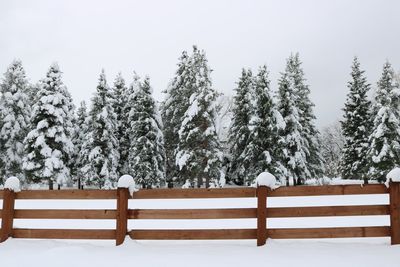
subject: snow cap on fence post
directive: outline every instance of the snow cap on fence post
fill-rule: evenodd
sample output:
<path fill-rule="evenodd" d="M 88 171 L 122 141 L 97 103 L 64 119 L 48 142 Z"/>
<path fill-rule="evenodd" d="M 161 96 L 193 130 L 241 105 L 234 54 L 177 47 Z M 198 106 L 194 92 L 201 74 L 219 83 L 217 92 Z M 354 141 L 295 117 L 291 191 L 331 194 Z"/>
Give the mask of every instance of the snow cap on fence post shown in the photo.
<path fill-rule="evenodd" d="M 398 167 L 396 167 L 390 171 L 386 176 L 386 180 L 385 184 L 388 188 L 389 186 L 390 181 L 395 182 L 400 182 L 400 168 Z"/>
<path fill-rule="evenodd" d="M 138 191 L 138 189 L 136 189 L 136 185 L 134 180 L 132 176 L 128 175 L 123 175 L 119 178 L 118 183 L 118 188 L 128 188 L 131 195 L 132 197 L 134 192 Z"/>
<path fill-rule="evenodd" d="M 18 178 L 13 176 L 10 176 L 6 181 L 4 185 L 4 189 L 8 189 L 15 192 L 19 192 L 21 191 L 20 186 L 20 182 Z"/>
<path fill-rule="evenodd" d="M 279 186 L 276 185 L 276 181 L 277 181 L 274 175 L 268 172 L 261 172 L 257 177 L 255 181 L 255 185 L 258 186 L 266 186 L 273 190 L 279 187 Z"/>

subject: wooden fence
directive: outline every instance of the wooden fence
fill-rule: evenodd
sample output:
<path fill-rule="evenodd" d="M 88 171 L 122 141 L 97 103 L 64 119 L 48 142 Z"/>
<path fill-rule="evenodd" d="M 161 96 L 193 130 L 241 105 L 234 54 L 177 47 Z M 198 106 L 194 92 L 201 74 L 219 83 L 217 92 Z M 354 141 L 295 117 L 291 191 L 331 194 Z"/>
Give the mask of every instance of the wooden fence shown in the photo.
<path fill-rule="evenodd" d="M 17 193 L 7 190 L 0 191 L 0 198 L 3 198 L 3 208 L 0 212 L 2 220 L 0 242 L 4 242 L 9 237 L 17 238 L 70 239 L 115 239 L 117 245 L 122 244 L 127 234 L 134 240 L 163 240 L 202 239 L 257 239 L 257 246 L 265 244 L 267 238 L 279 239 L 316 238 L 373 237 L 391 237 L 391 244 L 400 244 L 400 183 L 391 182 L 389 189 L 382 185 L 346 185 L 282 187 L 273 191 L 263 186 L 256 188 L 195 189 L 159 189 L 141 190 L 133 194 L 133 199 L 174 199 L 197 198 L 257 198 L 257 208 L 201 209 L 128 209 L 128 202 L 131 197 L 127 189 L 121 188 L 114 190 L 70 190 L 52 191 L 42 190 L 24 191 Z M 350 227 L 269 229 L 266 223 L 268 218 L 315 217 L 334 216 L 364 216 L 366 215 L 390 215 L 390 226 Z M 242 219 L 245 218 L 257 218 L 257 229 L 227 229 L 159 230 L 155 229 L 147 230 L 134 230 L 128 231 L 128 220 L 154 219 Z M 364 195 L 367 194 L 390 194 L 390 205 L 332 206 L 304 207 L 267 207 L 267 198 L 274 197 L 314 196 L 331 195 Z M 15 202 L 22 199 L 116 199 L 117 209 L 87 210 L 66 209 L 62 210 L 50 209 L 14 209 Z M 116 230 L 102 229 L 29 229 L 13 228 L 13 219 L 107 219 L 116 221 Z"/>

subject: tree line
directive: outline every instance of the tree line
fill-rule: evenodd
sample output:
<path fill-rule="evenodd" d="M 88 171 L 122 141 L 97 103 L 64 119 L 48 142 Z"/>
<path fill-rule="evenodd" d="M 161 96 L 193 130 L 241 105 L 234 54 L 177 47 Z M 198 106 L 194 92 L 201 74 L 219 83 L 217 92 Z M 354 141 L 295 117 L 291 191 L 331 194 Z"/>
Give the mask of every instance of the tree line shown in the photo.
<path fill-rule="evenodd" d="M 97 86 L 89 107 L 82 101 L 77 109 L 70 94 L 62 80 L 62 72 L 57 64 L 52 64 L 48 70 L 45 77 L 35 84 L 28 83 L 21 61 L 15 59 L 8 68 L 1 83 L 0 114 L 0 174 L 3 179 L 12 176 L 19 177 L 25 185 L 46 184 L 52 189 L 54 184 L 79 187 L 114 188 L 120 175 L 129 174 L 144 188 L 165 187 L 222 187 L 227 183 L 239 185 L 251 185 L 259 173 L 266 171 L 273 173 L 282 184 L 293 185 L 303 184 L 306 180 L 326 175 L 341 175 L 347 179 L 376 179 L 381 181 L 385 173 L 399 162 L 399 84 L 389 63 L 386 63 L 372 105 L 368 98 L 368 84 L 357 58 L 354 59 L 348 96 L 341 125 L 337 130 L 340 142 L 328 143 L 325 130 L 321 136 L 315 124 L 314 105 L 310 99 L 310 90 L 306 80 L 299 54 L 292 54 L 287 60 L 276 90 L 272 90 L 267 65 L 260 66 L 255 74 L 249 69 L 243 69 L 237 83 L 233 99 L 226 108 L 218 102 L 222 95 L 213 87 L 210 68 L 204 51 L 194 46 L 190 53 L 184 51 L 180 56 L 174 76 L 164 93 L 166 98 L 159 104 L 152 96 L 152 88 L 149 77 L 140 78 L 135 72 L 129 85 L 119 73 L 110 87 L 103 69 L 100 74 Z M 226 138 L 220 135 L 222 113 L 229 115 L 229 124 Z"/>

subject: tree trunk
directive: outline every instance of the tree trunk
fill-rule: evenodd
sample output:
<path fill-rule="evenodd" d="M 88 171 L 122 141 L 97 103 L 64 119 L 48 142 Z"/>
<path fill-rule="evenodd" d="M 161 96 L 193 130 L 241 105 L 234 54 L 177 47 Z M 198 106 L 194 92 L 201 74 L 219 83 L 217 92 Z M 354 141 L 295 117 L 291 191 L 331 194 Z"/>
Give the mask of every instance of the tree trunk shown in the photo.
<path fill-rule="evenodd" d="M 48 185 L 49 183 L 49 190 L 53 190 L 53 182 L 50 178 Z"/>
<path fill-rule="evenodd" d="M 197 178 L 197 187 L 200 188 L 203 186 L 203 178 L 200 174 Z"/>

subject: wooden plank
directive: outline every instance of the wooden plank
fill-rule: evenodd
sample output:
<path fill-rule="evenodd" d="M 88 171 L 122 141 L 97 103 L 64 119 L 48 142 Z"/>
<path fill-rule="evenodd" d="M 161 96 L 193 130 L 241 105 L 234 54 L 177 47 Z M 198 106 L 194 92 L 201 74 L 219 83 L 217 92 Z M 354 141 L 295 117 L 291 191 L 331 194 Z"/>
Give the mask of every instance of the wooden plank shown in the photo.
<path fill-rule="evenodd" d="M 20 210 L 15 210 L 14 218 L 19 219 L 116 219 L 116 210 L 67 210 L 45 209 L 22 209 Z"/>
<path fill-rule="evenodd" d="M 254 197 L 257 195 L 255 194 L 256 188 L 220 188 L 216 189 L 197 188 L 195 189 L 146 189 L 140 190 L 134 193 L 133 196 L 134 199 L 169 199 L 192 198 L 235 198 Z"/>
<path fill-rule="evenodd" d="M 4 190 L 0 190 L 0 198 L 2 199 L 4 194 Z"/>
<path fill-rule="evenodd" d="M 138 240 L 204 240 L 227 239 L 256 239 L 257 235 L 257 229 L 208 229 L 206 230 L 133 230 L 129 232 L 129 236 L 133 239 Z"/>
<path fill-rule="evenodd" d="M 13 227 L 14 209 L 15 201 L 15 197 L 16 193 L 13 191 L 7 189 L 5 190 L 4 191 L 3 200 L 2 215 L 1 228 L 2 230 L 0 234 L 0 243 L 5 241 L 11 236 Z"/>
<path fill-rule="evenodd" d="M 400 244 L 400 182 L 390 182 L 389 188 L 390 190 L 390 216 L 391 238 L 391 245 Z"/>
<path fill-rule="evenodd" d="M 234 208 L 230 209 L 137 209 L 129 210 L 128 218 L 131 219 L 228 219 L 251 218 L 256 218 L 257 216 L 256 208 Z"/>
<path fill-rule="evenodd" d="M 261 246 L 265 244 L 266 243 L 267 233 L 266 225 L 267 213 L 266 200 L 267 202 L 267 189 L 269 189 L 265 186 L 259 186 L 257 189 L 257 246 Z"/>
<path fill-rule="evenodd" d="M 115 239 L 115 230 L 89 229 L 14 229 L 12 237 L 15 238 L 26 238 L 49 239 L 111 239 L 109 240 Z"/>
<path fill-rule="evenodd" d="M 118 188 L 117 191 L 117 201 L 116 232 L 116 238 L 115 236 L 117 246 L 122 244 L 124 241 L 128 231 L 127 227 L 128 219 L 128 205 L 129 193 L 128 188 Z"/>
<path fill-rule="evenodd" d="M 276 197 L 299 196 L 309 196 L 332 195 L 343 195 L 366 194 L 385 194 L 390 193 L 384 184 L 370 184 L 368 185 L 338 185 L 316 186 L 301 186 L 281 187 L 277 189 L 273 190 L 269 190 L 268 195 L 270 197 Z"/>
<path fill-rule="evenodd" d="M 268 229 L 268 236 L 273 239 L 294 239 L 317 238 L 342 238 L 365 237 L 383 237 L 390 236 L 390 228 L 387 226 L 378 226 L 374 227 L 351 227 L 329 228 L 305 228 L 277 229 Z"/>
<path fill-rule="evenodd" d="M 340 216 L 351 216 L 374 215 L 389 215 L 389 205 L 355 205 L 353 206 L 333 206 L 311 207 L 296 207 L 274 208 L 267 208 L 267 218 L 280 218 L 299 217 Z"/>
<path fill-rule="evenodd" d="M 22 191 L 17 194 L 16 199 L 116 199 L 116 190 L 31 190 L 27 191 Z"/>
<path fill-rule="evenodd" d="M 2 210 L 0 210 L 0 218 L 2 218 Z"/>

